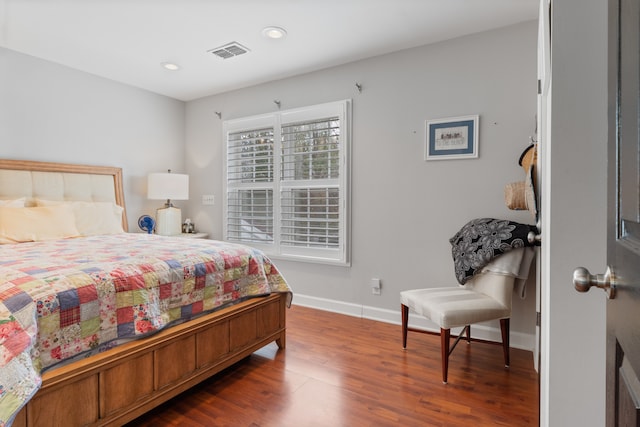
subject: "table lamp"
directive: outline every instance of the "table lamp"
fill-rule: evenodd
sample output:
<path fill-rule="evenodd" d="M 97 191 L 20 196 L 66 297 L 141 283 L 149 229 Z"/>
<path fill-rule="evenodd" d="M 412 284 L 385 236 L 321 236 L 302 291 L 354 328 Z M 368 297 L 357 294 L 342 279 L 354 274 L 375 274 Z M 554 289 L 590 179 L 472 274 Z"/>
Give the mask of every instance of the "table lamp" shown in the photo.
<path fill-rule="evenodd" d="M 148 199 L 157 200 L 166 200 L 164 207 L 157 209 L 156 216 L 156 234 L 168 236 L 181 234 L 182 230 L 181 210 L 173 205 L 171 200 L 188 200 L 189 184 L 189 176 L 185 174 L 173 174 L 169 169 L 167 173 L 152 173 L 148 175 Z"/>

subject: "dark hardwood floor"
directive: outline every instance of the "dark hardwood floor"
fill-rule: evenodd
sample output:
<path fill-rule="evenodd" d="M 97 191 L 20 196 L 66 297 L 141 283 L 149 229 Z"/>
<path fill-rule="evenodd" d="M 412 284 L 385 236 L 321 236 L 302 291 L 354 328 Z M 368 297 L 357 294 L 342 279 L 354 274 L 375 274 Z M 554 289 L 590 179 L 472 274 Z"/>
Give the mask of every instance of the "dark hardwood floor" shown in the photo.
<path fill-rule="evenodd" d="M 538 426 L 538 376 L 534 370 L 531 352 L 511 349 L 511 367 L 505 370 L 501 346 L 477 342 L 467 345 L 462 341 L 450 358 L 449 383 L 445 386 L 441 381 L 439 336 L 409 332 L 407 351 L 402 349 L 400 326 L 296 306 L 287 311 L 287 348 L 279 351 L 273 343 L 244 360 L 130 423 L 129 426 L 181 426 L 185 427 L 238 426 L 266 427 L 339 426 Z"/>

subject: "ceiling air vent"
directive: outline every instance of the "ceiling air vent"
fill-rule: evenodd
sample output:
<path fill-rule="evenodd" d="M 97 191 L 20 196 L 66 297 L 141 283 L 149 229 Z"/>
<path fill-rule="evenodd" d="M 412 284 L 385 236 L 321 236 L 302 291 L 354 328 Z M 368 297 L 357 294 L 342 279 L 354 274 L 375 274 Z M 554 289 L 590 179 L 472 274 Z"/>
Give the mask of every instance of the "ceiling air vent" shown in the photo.
<path fill-rule="evenodd" d="M 232 42 L 225 45 L 207 51 L 223 59 L 226 59 L 237 56 L 247 53 L 250 50 L 236 42 Z"/>

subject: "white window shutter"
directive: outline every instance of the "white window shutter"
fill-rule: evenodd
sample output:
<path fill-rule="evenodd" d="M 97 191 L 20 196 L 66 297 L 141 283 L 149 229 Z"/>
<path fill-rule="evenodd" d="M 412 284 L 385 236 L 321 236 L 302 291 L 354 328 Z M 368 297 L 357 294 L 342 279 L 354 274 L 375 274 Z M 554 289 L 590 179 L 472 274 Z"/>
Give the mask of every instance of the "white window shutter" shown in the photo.
<path fill-rule="evenodd" d="M 226 174 L 225 239 L 259 246 L 271 256 L 345 265 L 349 263 L 349 156 L 350 150 L 349 101 L 342 101 L 225 122 L 226 152 Z M 268 126 L 259 126 L 266 122 L 273 123 Z"/>

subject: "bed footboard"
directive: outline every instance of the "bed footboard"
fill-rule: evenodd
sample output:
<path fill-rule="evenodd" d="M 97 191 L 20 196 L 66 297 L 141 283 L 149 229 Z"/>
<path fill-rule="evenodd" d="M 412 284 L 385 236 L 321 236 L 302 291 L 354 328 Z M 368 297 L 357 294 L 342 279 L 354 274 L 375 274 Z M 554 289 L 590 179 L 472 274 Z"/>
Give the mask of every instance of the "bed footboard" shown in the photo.
<path fill-rule="evenodd" d="M 44 374 L 42 387 L 28 404 L 19 413 L 14 422 L 14 427 L 63 426 L 117 426 L 132 420 L 169 399 L 242 359 L 274 340 L 281 349 L 286 346 L 286 293 L 273 295 L 249 300 L 166 330 L 143 340 L 133 342 L 53 370 Z"/>

